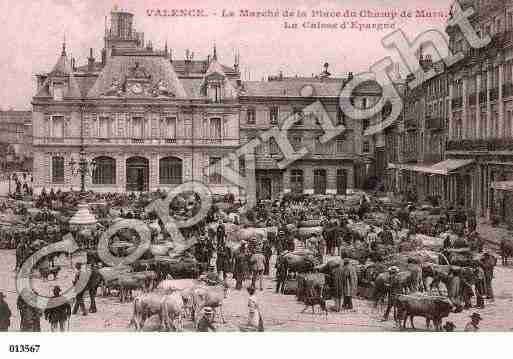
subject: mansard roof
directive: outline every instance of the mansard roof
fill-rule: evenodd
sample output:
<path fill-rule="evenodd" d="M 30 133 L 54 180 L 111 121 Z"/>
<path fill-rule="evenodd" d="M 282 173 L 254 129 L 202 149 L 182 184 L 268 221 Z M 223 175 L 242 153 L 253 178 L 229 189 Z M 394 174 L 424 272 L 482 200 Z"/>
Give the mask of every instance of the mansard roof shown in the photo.
<path fill-rule="evenodd" d="M 95 83 L 86 96 L 94 98 L 98 97 L 125 96 L 128 94 L 126 86 L 128 80 L 145 81 L 152 90 L 157 87 L 166 89 L 166 93 L 173 97 L 182 98 L 186 98 L 186 93 L 170 61 L 165 56 L 126 55 L 114 56 L 108 59 L 107 63 L 99 75 Z"/>

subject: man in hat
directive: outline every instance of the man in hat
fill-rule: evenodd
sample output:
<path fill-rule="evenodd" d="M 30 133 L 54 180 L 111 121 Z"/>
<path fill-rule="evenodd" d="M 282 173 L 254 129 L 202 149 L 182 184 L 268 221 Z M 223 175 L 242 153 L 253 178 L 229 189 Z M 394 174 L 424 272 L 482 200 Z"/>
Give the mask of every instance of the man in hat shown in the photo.
<path fill-rule="evenodd" d="M 487 298 L 493 301 L 494 299 L 494 295 L 493 291 L 492 282 L 494 275 L 494 269 L 496 262 L 495 258 L 490 255 L 488 251 L 485 251 L 481 260 L 481 264 L 483 268 L 485 277 L 485 289 Z"/>
<path fill-rule="evenodd" d="M 480 329 L 478 325 L 482 319 L 482 318 L 479 313 L 474 312 L 470 317 L 471 319 L 471 321 L 466 324 L 464 331 L 467 332 L 476 332 Z"/>
<path fill-rule="evenodd" d="M 71 315 L 71 305 L 67 302 L 59 306 L 53 308 L 49 308 L 44 311 L 44 316 L 46 320 L 50 323 L 52 332 L 57 331 L 58 327 L 62 333 L 66 330 L 65 324 L 69 319 Z M 53 298 L 58 298 L 61 293 L 61 289 L 58 285 L 53 288 Z"/>
<path fill-rule="evenodd" d="M 352 310 L 353 308 L 352 298 L 355 293 L 357 289 L 358 281 L 356 270 L 354 266 L 350 263 L 349 259 L 345 258 L 344 261 L 342 271 L 342 276 L 343 280 L 342 287 L 343 303 L 342 308 Z"/>
<path fill-rule="evenodd" d="M 83 297 L 84 292 L 85 288 L 82 288 L 77 294 L 76 292 L 75 303 L 72 312 L 73 315 L 77 314 L 79 308 L 79 306 L 83 316 L 86 316 L 87 314 Z M 80 279 L 81 275 L 86 275 L 82 273 L 82 263 L 76 263 L 75 266 L 76 271 L 73 283 L 74 286 L 78 284 Z"/>
<path fill-rule="evenodd" d="M 265 258 L 261 251 L 257 251 L 257 252 L 253 254 L 250 258 L 250 263 L 252 275 L 251 287 L 256 289 L 256 282 L 259 281 L 259 288 L 262 292 L 263 288 L 263 274 L 265 267 Z"/>
<path fill-rule="evenodd" d="M 214 312 L 212 308 L 210 307 L 204 307 L 203 310 L 203 314 L 202 318 L 198 321 L 197 327 L 197 331 L 200 332 L 216 332 L 216 328 L 213 324 Z"/>
<path fill-rule="evenodd" d="M 10 326 L 10 318 L 12 314 L 10 309 L 8 305 L 5 301 L 5 296 L 2 291 L 1 293 L 0 291 L 0 332 L 7 331 Z"/>
<path fill-rule="evenodd" d="M 385 285 L 387 293 L 387 307 L 382 321 L 387 321 L 392 307 L 394 308 L 394 319 L 396 319 L 396 311 L 395 313 L 397 297 L 401 294 L 401 290 L 399 280 L 398 278 L 399 268 L 395 266 L 393 266 L 388 269 L 389 277 L 388 281 Z"/>

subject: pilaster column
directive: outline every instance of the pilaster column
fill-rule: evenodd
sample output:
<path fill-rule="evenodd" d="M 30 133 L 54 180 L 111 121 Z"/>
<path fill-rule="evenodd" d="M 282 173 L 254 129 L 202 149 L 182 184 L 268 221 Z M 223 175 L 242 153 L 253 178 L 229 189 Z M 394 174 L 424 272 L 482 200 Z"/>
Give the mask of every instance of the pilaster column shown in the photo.
<path fill-rule="evenodd" d="M 480 121 L 481 121 L 480 115 L 481 113 L 480 98 L 481 78 L 481 74 L 478 72 L 476 76 L 476 121 L 475 119 L 476 125 L 476 129 L 475 127 L 476 134 L 475 138 L 480 138 L 481 132 L 481 125 Z"/>
<path fill-rule="evenodd" d="M 448 132 L 449 140 L 452 140 L 454 135 L 453 130 L 453 111 L 452 104 L 454 89 L 454 84 L 451 80 L 449 87 L 449 127 Z"/>
<path fill-rule="evenodd" d="M 489 138 L 492 137 L 493 129 L 491 121 L 491 99 L 490 95 L 491 83 L 491 72 L 493 68 L 488 63 L 486 66 L 487 85 L 486 92 L 487 99 L 486 106 L 487 109 L 486 112 L 486 127 L 485 125 L 486 130 L 485 137 Z"/>
<path fill-rule="evenodd" d="M 469 129 L 467 117 L 468 103 L 467 95 L 468 77 L 469 76 L 468 72 L 464 72 L 462 82 L 462 138 L 465 139 L 469 138 Z"/>
<path fill-rule="evenodd" d="M 503 85 L 504 81 L 503 80 L 504 64 L 501 60 L 501 62 L 499 65 L 499 78 L 498 99 L 498 103 L 499 119 L 498 117 L 499 124 L 498 129 L 499 127 L 499 132 L 496 137 L 504 137 L 505 132 L 504 125 L 505 125 L 504 118 L 504 112 L 503 91 Z"/>

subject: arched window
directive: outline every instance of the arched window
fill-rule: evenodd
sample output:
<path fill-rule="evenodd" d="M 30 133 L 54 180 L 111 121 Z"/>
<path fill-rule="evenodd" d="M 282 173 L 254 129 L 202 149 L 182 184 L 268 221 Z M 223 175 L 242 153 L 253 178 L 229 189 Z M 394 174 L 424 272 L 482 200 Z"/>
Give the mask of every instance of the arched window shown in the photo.
<path fill-rule="evenodd" d="M 64 183 L 64 158 L 60 156 L 54 156 L 56 157 L 52 157 L 52 183 Z"/>
<path fill-rule="evenodd" d="M 182 160 L 178 158 L 174 157 L 168 157 L 162 158 L 159 162 L 159 175 L 161 184 L 182 184 Z"/>
<path fill-rule="evenodd" d="M 94 159 L 96 166 L 93 172 L 92 180 L 93 178 L 93 184 L 116 184 L 116 163 L 115 159 L 108 157 L 98 157 Z"/>

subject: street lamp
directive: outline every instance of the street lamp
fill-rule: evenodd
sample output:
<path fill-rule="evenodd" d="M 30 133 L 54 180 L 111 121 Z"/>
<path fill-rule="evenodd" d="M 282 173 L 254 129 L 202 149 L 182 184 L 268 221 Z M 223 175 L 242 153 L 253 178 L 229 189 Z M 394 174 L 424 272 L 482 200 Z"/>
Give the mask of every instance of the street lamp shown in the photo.
<path fill-rule="evenodd" d="M 73 157 L 72 157 L 68 164 L 71 170 L 72 176 L 80 175 L 80 185 L 81 191 L 82 196 L 85 192 L 85 178 L 86 174 L 92 175 L 96 169 L 97 165 L 95 160 L 88 161 L 86 157 L 86 151 L 82 148 L 79 154 L 79 158 L 77 162 Z"/>
<path fill-rule="evenodd" d="M 86 200 L 85 187 L 85 178 L 86 174 L 92 175 L 97 167 L 96 160 L 88 161 L 86 157 L 86 153 L 83 147 L 81 147 L 78 162 L 72 157 L 68 164 L 71 170 L 72 176 L 80 175 L 81 188 L 80 193 L 80 202 L 78 205 L 78 210 L 69 221 L 69 224 L 78 228 L 85 227 L 94 226 L 97 222 L 95 217 L 89 210 L 88 204 Z"/>

